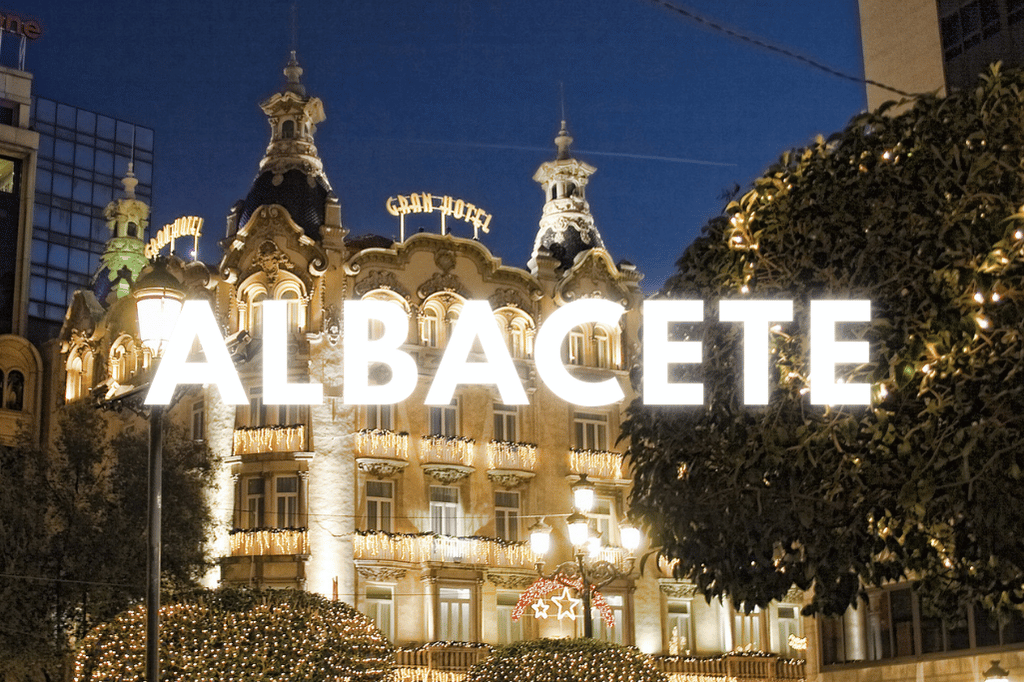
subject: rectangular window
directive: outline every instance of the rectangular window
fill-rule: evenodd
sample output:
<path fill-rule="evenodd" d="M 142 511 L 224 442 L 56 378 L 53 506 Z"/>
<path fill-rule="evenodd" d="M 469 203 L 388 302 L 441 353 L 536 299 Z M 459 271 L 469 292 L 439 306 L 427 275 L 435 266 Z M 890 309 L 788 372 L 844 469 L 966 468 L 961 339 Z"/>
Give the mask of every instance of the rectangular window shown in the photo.
<path fill-rule="evenodd" d="M 803 651 L 793 648 L 791 644 L 791 638 L 799 638 L 802 634 L 801 621 L 798 607 L 779 605 L 777 609 L 777 626 L 779 638 L 779 652 L 784 656 L 791 658 L 799 658 L 804 655 Z"/>
<path fill-rule="evenodd" d="M 204 400 L 198 400 L 192 404 L 191 438 L 195 441 L 203 441 L 205 433 L 204 430 Z"/>
<path fill-rule="evenodd" d="M 495 525 L 497 537 L 508 542 L 519 542 L 520 496 L 518 492 L 502 491 L 495 491 Z"/>
<path fill-rule="evenodd" d="M 762 612 L 756 608 L 753 612 L 748 614 L 738 609 L 734 616 L 734 628 L 733 637 L 734 647 L 741 649 L 746 648 L 757 651 L 762 650 L 761 626 Z"/>
<path fill-rule="evenodd" d="M 389 639 L 393 640 L 395 616 L 394 609 L 393 588 L 389 586 L 379 586 L 369 585 L 366 589 L 364 608 L 364 612 L 367 617 L 374 621 L 380 631 Z"/>
<path fill-rule="evenodd" d="M 585 362 L 585 354 L 586 336 L 584 331 L 580 328 L 574 328 L 569 332 L 568 339 L 568 352 L 567 363 L 573 365 L 583 365 Z"/>
<path fill-rule="evenodd" d="M 686 601 L 670 601 L 668 605 L 667 620 L 666 624 L 668 639 L 668 654 L 673 655 L 688 655 L 692 649 L 692 625 L 690 603 Z"/>
<path fill-rule="evenodd" d="M 245 494 L 243 510 L 243 524 L 245 528 L 255 529 L 264 527 L 265 505 L 265 480 L 261 477 L 255 477 L 245 480 Z"/>
<path fill-rule="evenodd" d="M 506 645 L 523 639 L 523 619 L 513 622 L 512 615 L 520 595 L 516 593 L 499 592 L 497 596 L 497 608 L 498 644 Z"/>
<path fill-rule="evenodd" d="M 612 612 L 614 627 L 609 627 L 597 609 L 592 606 L 591 611 L 594 638 L 618 644 L 624 644 L 624 625 L 623 608 L 624 600 L 622 595 L 604 594 L 605 599 Z"/>
<path fill-rule="evenodd" d="M 515 406 L 511 406 L 500 404 L 493 405 L 494 423 L 494 440 L 508 442 L 517 442 L 518 436 L 518 408 Z"/>
<path fill-rule="evenodd" d="M 429 407 L 430 430 L 431 435 L 439 435 L 448 437 L 459 436 L 458 415 L 458 402 L 455 398 L 449 405 L 435 406 Z"/>
<path fill-rule="evenodd" d="M 597 532 L 602 541 L 602 546 L 618 546 L 618 530 L 615 501 L 608 497 L 596 496 L 594 502 L 594 506 L 589 516 L 595 523 Z"/>
<path fill-rule="evenodd" d="M 248 422 L 250 427 L 257 427 L 266 425 L 266 409 L 263 403 L 262 396 L 262 387 L 252 387 L 249 392 L 249 407 Z"/>
<path fill-rule="evenodd" d="M 298 503 L 299 476 L 280 476 L 275 479 L 276 494 L 277 528 L 296 528 L 300 527 Z"/>
<path fill-rule="evenodd" d="M 438 641 L 470 641 L 472 637 L 470 616 L 471 610 L 471 599 L 470 588 L 447 588 L 441 587 L 439 591 L 440 618 L 438 625 Z"/>
<path fill-rule="evenodd" d="M 451 486 L 430 486 L 430 503 L 431 529 L 434 534 L 454 536 L 459 535 L 459 523 L 461 512 L 459 489 Z"/>
<path fill-rule="evenodd" d="M 367 413 L 366 428 L 384 430 L 390 431 L 394 429 L 393 422 L 393 405 L 367 405 Z"/>
<path fill-rule="evenodd" d="M 366 481 L 366 502 L 367 530 L 373 530 L 387 532 L 392 532 L 392 519 L 394 484 L 388 481 Z"/>
<path fill-rule="evenodd" d="M 587 413 L 575 413 L 574 418 L 575 442 L 576 448 L 586 450 L 597 450 L 602 451 L 607 450 L 608 442 L 608 419 L 606 415 Z"/>

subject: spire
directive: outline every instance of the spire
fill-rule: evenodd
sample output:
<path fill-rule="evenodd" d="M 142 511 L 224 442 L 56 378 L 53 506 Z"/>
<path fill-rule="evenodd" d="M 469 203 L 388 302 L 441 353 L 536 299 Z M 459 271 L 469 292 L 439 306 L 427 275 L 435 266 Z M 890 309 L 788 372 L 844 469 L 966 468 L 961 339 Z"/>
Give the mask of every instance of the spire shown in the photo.
<path fill-rule="evenodd" d="M 574 139 L 568 133 L 566 122 L 563 117 L 560 130 L 554 140 L 556 147 L 556 158 L 541 165 L 532 178 L 543 187 L 545 201 L 531 258 L 528 263 L 531 272 L 537 274 L 537 257 L 543 248 L 560 261 L 563 268 L 571 267 L 577 255 L 590 248 L 604 248 L 603 242 L 594 222 L 589 205 L 585 198 L 585 188 L 596 168 L 572 157 L 569 149 Z"/>
<path fill-rule="evenodd" d="M 144 233 L 149 221 L 150 206 L 136 197 L 135 191 L 139 181 L 135 176 L 130 162 L 125 176 L 121 181 L 124 188 L 124 197 L 110 202 L 104 212 L 110 234 L 101 259 L 101 265 L 93 280 L 93 290 L 101 303 L 108 304 L 128 294 L 131 287 L 148 261 L 145 255 Z"/>
<path fill-rule="evenodd" d="M 314 143 L 314 135 L 317 124 L 326 120 L 322 102 L 319 98 L 307 96 L 305 86 L 299 81 L 303 71 L 293 50 L 283 73 L 287 80 L 283 89 L 259 105 L 267 116 L 271 131 L 271 139 L 260 165 L 260 172 L 270 171 L 279 176 L 291 169 L 302 170 L 307 176 L 320 177 L 326 183 L 322 163 Z"/>

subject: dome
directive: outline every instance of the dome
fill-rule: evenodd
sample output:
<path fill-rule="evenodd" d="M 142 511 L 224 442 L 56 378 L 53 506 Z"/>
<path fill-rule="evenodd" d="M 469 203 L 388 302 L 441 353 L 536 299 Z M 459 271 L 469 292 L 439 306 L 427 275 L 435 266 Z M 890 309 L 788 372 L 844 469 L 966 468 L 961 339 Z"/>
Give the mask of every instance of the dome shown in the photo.
<path fill-rule="evenodd" d="M 325 223 L 325 208 L 330 189 L 322 175 L 311 176 L 299 169 L 292 168 L 280 175 L 268 170 L 258 175 L 244 201 L 239 212 L 239 227 L 244 226 L 260 206 L 278 204 L 286 208 L 292 219 L 310 238 L 319 239 L 319 227 Z"/>

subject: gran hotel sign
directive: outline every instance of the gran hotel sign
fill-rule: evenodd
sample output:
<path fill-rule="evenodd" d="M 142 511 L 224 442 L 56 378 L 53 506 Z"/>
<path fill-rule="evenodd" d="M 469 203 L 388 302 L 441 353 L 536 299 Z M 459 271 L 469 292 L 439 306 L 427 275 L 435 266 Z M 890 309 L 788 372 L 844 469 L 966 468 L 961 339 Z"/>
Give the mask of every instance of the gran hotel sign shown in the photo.
<path fill-rule="evenodd" d="M 409 316 L 399 305 L 385 301 L 353 300 L 344 302 L 343 400 L 347 404 L 395 404 L 408 398 L 416 387 L 418 373 L 414 357 L 401 349 L 409 334 Z M 453 328 L 424 404 L 449 405 L 459 385 L 495 385 L 504 404 L 528 404 L 527 396 L 488 301 L 467 301 Z M 167 405 L 178 385 L 215 384 L 226 404 L 245 404 L 247 398 L 210 305 L 204 301 L 187 301 L 183 306 L 147 396 L 145 403 Z M 703 302 L 692 300 L 651 300 L 643 303 L 643 401 L 653 405 L 702 405 L 703 384 L 671 381 L 671 366 L 702 362 L 701 342 L 673 340 L 671 330 L 678 324 L 703 322 Z M 590 382 L 571 374 L 563 364 L 561 349 L 571 329 L 588 324 L 616 325 L 626 309 L 616 303 L 596 298 L 570 302 L 552 313 L 537 331 L 534 346 L 535 369 L 546 386 L 561 399 L 579 406 L 600 406 L 620 402 L 625 396 L 616 377 Z M 836 323 L 870 321 L 869 300 L 812 300 L 809 307 L 810 395 L 811 404 L 870 405 L 870 384 L 837 382 L 836 365 L 868 363 L 868 342 L 836 340 Z M 743 325 L 743 398 L 748 406 L 768 403 L 771 325 L 793 320 L 792 300 L 724 300 L 719 303 L 720 321 Z M 263 351 L 263 401 L 267 404 L 322 404 L 324 387 L 319 382 L 290 382 L 287 369 L 287 300 L 264 301 L 262 329 Z M 382 385 L 370 382 L 370 366 L 382 363 L 390 367 L 391 379 Z M 189 361 L 195 342 L 202 346 L 204 361 Z M 476 343 L 482 351 L 483 361 L 469 358 Z M 372 339 L 372 327 L 383 331 Z"/>

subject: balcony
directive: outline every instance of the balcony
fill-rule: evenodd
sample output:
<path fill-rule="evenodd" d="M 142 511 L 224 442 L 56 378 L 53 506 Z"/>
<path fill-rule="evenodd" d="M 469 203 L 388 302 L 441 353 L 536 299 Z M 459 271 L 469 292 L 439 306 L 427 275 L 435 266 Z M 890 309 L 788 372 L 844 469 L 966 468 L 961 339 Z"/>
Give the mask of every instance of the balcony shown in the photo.
<path fill-rule="evenodd" d="M 623 462 L 622 454 L 608 451 L 592 450 L 585 450 L 573 448 L 570 452 L 570 460 L 569 464 L 570 474 L 579 475 L 585 474 L 592 479 L 620 481 L 624 479 Z"/>
<path fill-rule="evenodd" d="M 473 463 L 474 459 L 475 441 L 466 437 L 431 435 L 422 437 L 420 444 L 420 462 L 425 472 L 444 485 L 449 485 L 463 479 L 474 471 Z"/>
<path fill-rule="evenodd" d="M 393 476 L 399 472 L 408 465 L 408 445 L 409 437 L 407 433 L 398 433 L 387 430 L 375 429 L 365 429 L 357 433 L 356 439 L 357 463 L 359 469 L 369 474 L 382 478 Z"/>
<path fill-rule="evenodd" d="M 505 488 L 517 487 L 533 477 L 537 459 L 537 446 L 532 444 L 497 441 L 490 441 L 487 446 L 487 452 L 488 478 L 493 482 Z"/>
<path fill-rule="evenodd" d="M 239 427 L 234 430 L 234 452 L 235 456 L 256 454 L 301 452 L 306 450 L 305 425 L 299 425 L 250 427 Z"/>
<path fill-rule="evenodd" d="M 414 682 L 441 681 L 456 682 L 465 678 L 470 668 L 491 655 L 492 647 L 485 644 L 437 642 L 417 647 L 395 649 L 394 682 Z"/>
<path fill-rule="evenodd" d="M 230 536 L 230 556 L 234 557 L 251 556 L 270 556 L 309 555 L 308 535 L 306 529 L 264 529 L 233 530 Z"/>
<path fill-rule="evenodd" d="M 469 538 L 429 534 L 396 534 L 381 532 L 358 533 L 354 540 L 354 557 L 357 562 L 382 562 L 411 565 L 428 562 L 462 564 L 493 568 L 533 570 L 537 558 L 527 543 L 506 543 L 499 540 L 487 538 Z"/>

